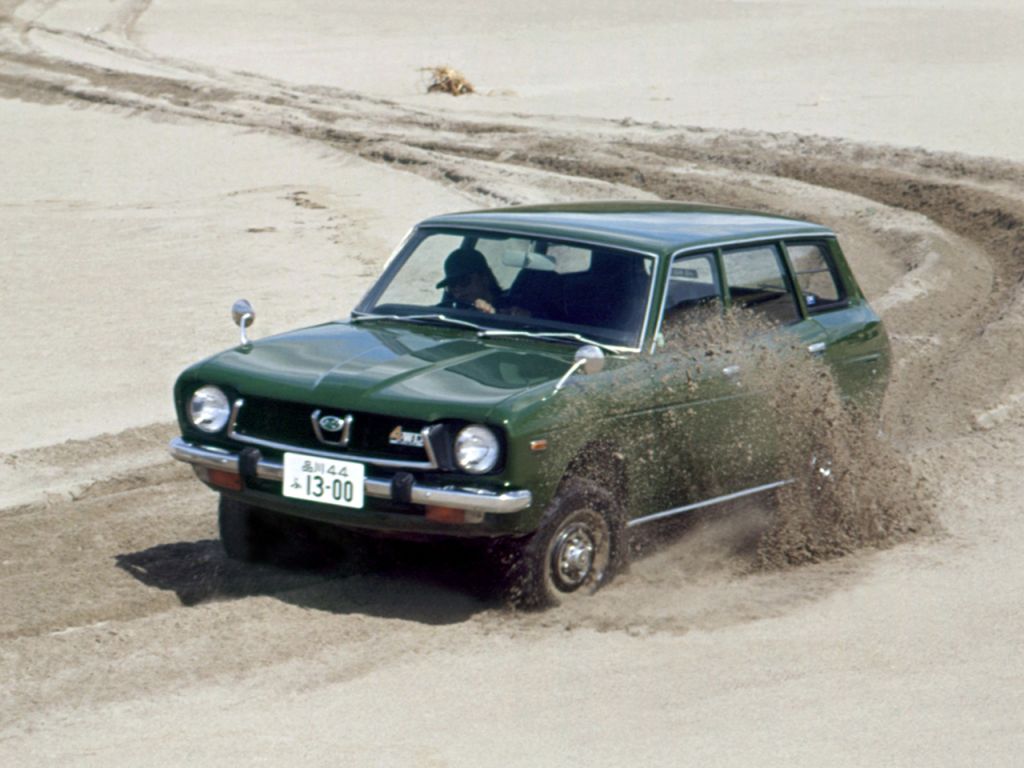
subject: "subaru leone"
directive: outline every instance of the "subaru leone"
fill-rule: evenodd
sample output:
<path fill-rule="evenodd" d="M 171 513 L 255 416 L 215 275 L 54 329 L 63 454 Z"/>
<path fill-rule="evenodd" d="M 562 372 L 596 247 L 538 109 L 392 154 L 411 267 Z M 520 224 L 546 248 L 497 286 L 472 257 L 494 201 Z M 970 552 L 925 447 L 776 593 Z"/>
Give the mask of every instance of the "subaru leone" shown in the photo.
<path fill-rule="evenodd" d="M 726 501 L 768 492 L 786 482 L 757 452 L 779 450 L 745 414 L 754 388 L 743 387 L 743 365 L 681 356 L 638 380 L 631 365 L 661 358 L 669 325 L 740 307 L 767 320 L 787 346 L 827 362 L 845 398 L 871 400 L 885 390 L 889 369 L 889 345 L 882 323 L 863 297 L 833 231 L 813 223 L 769 214 L 700 205 L 628 202 L 519 207 L 436 216 L 416 225 L 350 317 L 257 340 L 248 338 L 255 312 L 243 299 L 232 310 L 241 335 L 238 345 L 185 369 L 173 389 L 182 435 L 171 442 L 171 455 L 192 465 L 200 479 L 219 494 L 220 538 L 229 557 L 251 562 L 270 557 L 282 538 L 310 519 L 355 531 L 416 538 L 459 537 L 481 540 L 502 564 L 511 591 L 527 604 L 553 604 L 595 590 L 622 563 L 628 529 Z M 722 461 L 739 443 L 750 456 L 743 462 Z M 690 417 L 683 431 L 668 417 L 685 412 Z"/>

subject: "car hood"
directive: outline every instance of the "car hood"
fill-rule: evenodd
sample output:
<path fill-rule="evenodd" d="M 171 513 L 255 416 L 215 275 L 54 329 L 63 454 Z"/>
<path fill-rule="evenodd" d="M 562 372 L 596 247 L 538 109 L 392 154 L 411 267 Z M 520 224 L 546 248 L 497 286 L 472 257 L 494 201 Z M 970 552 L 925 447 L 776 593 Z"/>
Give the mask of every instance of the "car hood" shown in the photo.
<path fill-rule="evenodd" d="M 529 339 L 481 339 L 468 330 L 380 322 L 364 325 L 338 322 L 286 333 L 224 352 L 202 363 L 193 373 L 198 378 L 222 385 L 246 395 L 266 397 L 430 420 L 445 418 L 483 419 L 491 416 L 494 408 L 537 386 L 556 383 L 572 362 L 573 347 L 561 347 Z"/>

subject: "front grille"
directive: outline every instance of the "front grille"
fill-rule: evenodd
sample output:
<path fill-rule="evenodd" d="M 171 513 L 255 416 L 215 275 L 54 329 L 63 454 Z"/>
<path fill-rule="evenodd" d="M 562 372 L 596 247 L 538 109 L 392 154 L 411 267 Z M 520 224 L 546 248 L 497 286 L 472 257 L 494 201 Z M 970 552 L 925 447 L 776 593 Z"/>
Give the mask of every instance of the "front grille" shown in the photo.
<path fill-rule="evenodd" d="M 285 444 L 291 446 L 340 453 L 355 453 L 387 459 L 423 462 L 429 459 L 423 447 L 390 444 L 389 437 L 396 428 L 408 433 L 418 433 L 428 424 L 421 421 L 384 416 L 377 414 L 349 411 L 328 406 L 320 406 L 247 396 L 237 415 L 234 430 L 235 436 Z M 343 418 L 347 415 L 353 416 L 348 448 L 319 441 L 314 431 L 311 415 L 318 410 L 324 415 L 333 415 Z"/>

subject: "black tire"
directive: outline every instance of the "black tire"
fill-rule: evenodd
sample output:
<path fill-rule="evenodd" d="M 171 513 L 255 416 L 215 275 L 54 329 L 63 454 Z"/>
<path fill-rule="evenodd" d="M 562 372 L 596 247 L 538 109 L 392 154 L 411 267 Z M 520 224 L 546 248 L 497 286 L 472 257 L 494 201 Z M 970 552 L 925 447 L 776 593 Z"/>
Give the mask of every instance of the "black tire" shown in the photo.
<path fill-rule="evenodd" d="M 230 559 L 246 562 L 263 562 L 268 560 L 271 553 L 272 530 L 261 509 L 221 495 L 219 504 L 218 517 L 220 536 L 225 552 Z"/>
<path fill-rule="evenodd" d="M 562 605 L 584 599 L 611 580 L 624 558 L 624 530 L 612 496 L 591 482 L 571 478 L 563 486 L 553 500 L 537 531 L 529 537 L 516 541 L 506 556 L 506 595 L 511 603 L 525 607 L 541 608 Z"/>

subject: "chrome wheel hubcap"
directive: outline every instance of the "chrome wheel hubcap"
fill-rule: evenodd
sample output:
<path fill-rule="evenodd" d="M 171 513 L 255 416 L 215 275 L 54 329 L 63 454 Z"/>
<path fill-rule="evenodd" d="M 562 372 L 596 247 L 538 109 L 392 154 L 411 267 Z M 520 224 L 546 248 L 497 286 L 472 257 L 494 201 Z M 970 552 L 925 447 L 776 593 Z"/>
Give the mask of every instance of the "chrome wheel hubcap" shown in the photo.
<path fill-rule="evenodd" d="M 573 591 L 585 583 L 591 574 L 596 548 L 595 536 L 586 525 L 576 523 L 567 527 L 558 537 L 552 550 L 552 567 L 555 584 L 563 591 Z"/>

